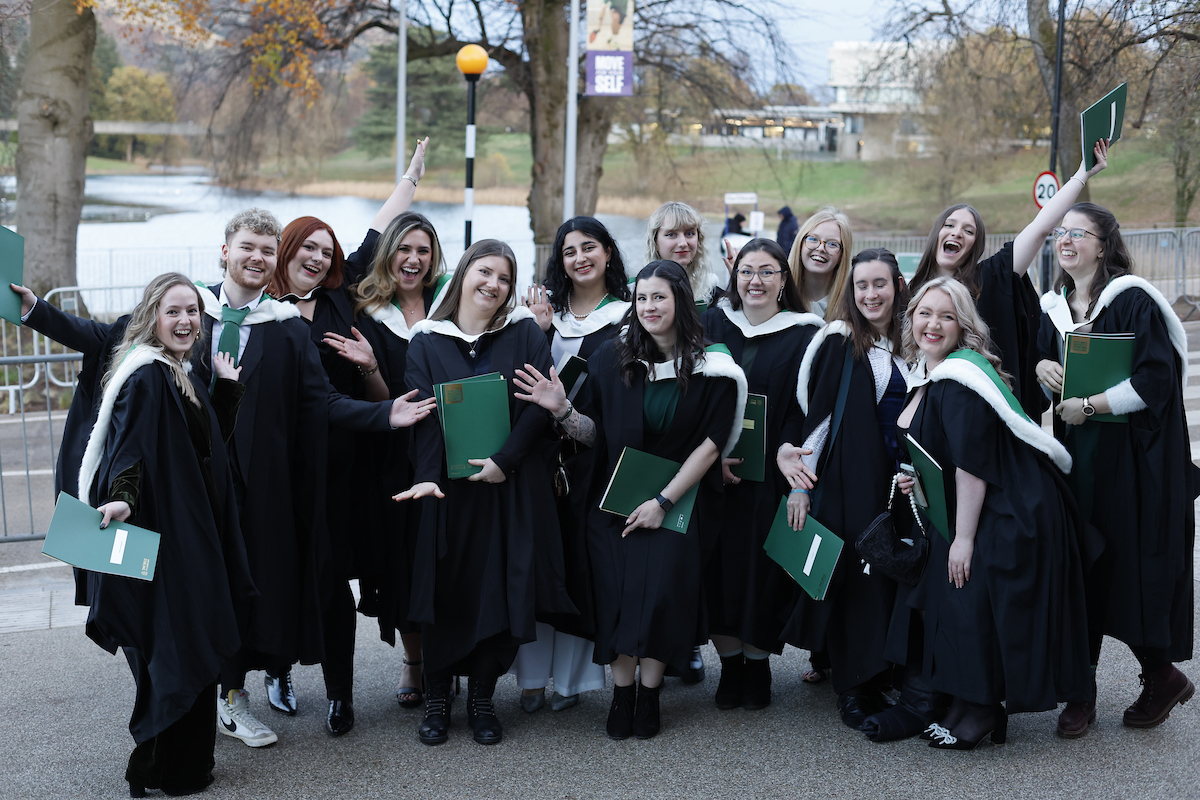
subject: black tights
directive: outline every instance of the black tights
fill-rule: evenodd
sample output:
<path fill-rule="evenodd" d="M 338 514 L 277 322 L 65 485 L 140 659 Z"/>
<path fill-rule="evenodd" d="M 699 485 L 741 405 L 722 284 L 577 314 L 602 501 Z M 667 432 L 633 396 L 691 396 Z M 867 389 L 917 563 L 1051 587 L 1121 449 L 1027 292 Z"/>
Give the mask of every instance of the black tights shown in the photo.
<path fill-rule="evenodd" d="M 1150 648 L 1139 646 L 1130 646 L 1130 649 L 1139 662 L 1144 675 L 1158 670 L 1170 662 L 1162 648 Z M 1089 648 L 1092 665 L 1098 664 L 1103 641 L 1103 633 L 1089 632 Z"/>
<path fill-rule="evenodd" d="M 470 685 L 478 695 L 489 697 L 493 694 L 497 680 L 510 669 L 517 652 L 517 645 L 500 643 L 493 639 L 478 643 L 472 652 L 448 668 L 427 672 L 427 679 L 432 687 L 448 691 L 451 677 L 455 675 L 468 675 Z M 425 657 L 429 658 L 428 648 Z"/>

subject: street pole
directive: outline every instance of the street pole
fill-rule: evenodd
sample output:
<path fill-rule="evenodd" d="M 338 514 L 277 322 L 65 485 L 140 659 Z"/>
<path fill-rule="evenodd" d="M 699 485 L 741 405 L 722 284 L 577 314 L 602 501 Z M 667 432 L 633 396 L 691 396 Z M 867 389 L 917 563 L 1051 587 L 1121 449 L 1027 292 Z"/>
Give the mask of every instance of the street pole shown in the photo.
<path fill-rule="evenodd" d="M 1059 140 L 1064 41 L 1066 0 L 1060 0 L 1059 4 L 1056 55 L 1056 68 L 1052 114 L 1052 134 L 1049 170 L 1056 173 Z M 1046 292 L 1052 289 L 1051 283 L 1052 263 L 1053 258 L 1051 241 L 1047 239 L 1043 246 L 1041 277 L 1041 291 Z"/>
<path fill-rule="evenodd" d="M 406 152 L 406 99 L 407 23 L 406 0 L 398 0 L 398 57 L 397 80 L 396 157 L 395 175 L 396 183 L 399 183 L 407 168 L 407 164 L 405 160 Z"/>
<path fill-rule="evenodd" d="M 464 249 L 469 248 L 472 242 L 472 224 L 474 200 L 473 193 L 473 174 L 476 138 L 475 113 L 475 99 L 476 85 L 480 76 L 486 68 L 489 59 L 486 52 L 480 45 L 470 44 L 460 49 L 456 57 L 456 64 L 468 82 L 467 117 L 465 150 L 466 156 L 464 203 L 465 226 L 464 231 Z"/>
<path fill-rule="evenodd" d="M 569 37 L 565 150 L 563 201 L 563 222 L 575 217 L 577 157 L 577 119 L 579 40 L 578 23 L 580 11 L 579 0 L 570 0 Z"/>

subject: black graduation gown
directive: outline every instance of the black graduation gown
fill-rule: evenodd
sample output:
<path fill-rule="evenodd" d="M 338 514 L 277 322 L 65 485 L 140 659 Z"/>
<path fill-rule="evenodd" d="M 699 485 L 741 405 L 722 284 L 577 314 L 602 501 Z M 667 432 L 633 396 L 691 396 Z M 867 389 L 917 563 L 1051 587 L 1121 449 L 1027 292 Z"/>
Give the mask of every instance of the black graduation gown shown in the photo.
<path fill-rule="evenodd" d="M 724 512 L 715 548 L 705 567 L 705 587 L 710 633 L 733 636 L 756 647 L 778 653 L 783 652 L 783 630 L 791 616 L 801 590 L 793 579 L 762 549 L 781 500 L 791 489 L 778 469 L 774 456 L 780 445 L 799 434 L 795 426 L 804 419 L 796 397 L 797 378 L 805 349 L 819 326 L 811 324 L 794 325 L 777 332 L 748 338 L 729 318 L 723 305 L 705 312 L 702 322 L 709 340 L 726 345 L 737 363 L 745 370 L 750 393 L 767 395 L 766 470 L 765 481 L 725 485 Z"/>
<path fill-rule="evenodd" d="M 544 373 L 550 368 L 550 355 L 544 334 L 532 319 L 520 318 L 485 336 L 477 351 L 480 361 L 487 357 L 489 364 L 478 373 L 500 372 L 508 380 L 511 432 L 504 446 L 491 457 L 507 476 L 499 485 L 446 478 L 443 437 L 436 412 L 414 426 L 416 461 L 413 483 L 436 482 L 446 497 L 424 505 L 417 539 L 411 602 L 411 620 L 422 624 L 425 670 L 433 672 L 454 668 L 484 642 L 513 647 L 536 639 L 535 621 L 547 615 L 576 613 L 565 588 L 561 539 L 553 509 L 553 494 L 543 458 L 536 445 L 550 421 L 544 409 L 514 398 L 513 371 L 528 362 Z M 418 332 L 409 344 L 405 381 L 422 398 L 432 397 L 434 385 L 475 375 L 477 361 L 468 356 L 468 346 L 462 340 L 435 332 Z"/>
<path fill-rule="evenodd" d="M 841 694 L 884 672 L 890 666 L 883 652 L 896 591 L 896 583 L 862 561 L 854 549 L 854 541 L 885 508 L 895 466 L 885 447 L 878 423 L 875 380 L 866 356 L 851 360 L 851 377 L 841 425 L 832 444 L 827 441 L 816 471 L 819 479 L 813 494 L 813 516 L 846 542 L 823 601 L 815 601 L 806 593 L 799 593 L 795 610 L 783 633 L 786 642 L 807 650 L 828 652 L 831 660 L 834 690 Z M 833 332 L 817 347 L 808 383 L 809 407 L 798 446 L 834 411 L 847 352 L 854 347 L 849 339 Z"/>
<path fill-rule="evenodd" d="M 1083 426 L 1098 428 L 1095 453 L 1090 463 L 1077 466 L 1094 472 L 1090 525 L 1100 533 L 1104 549 L 1088 574 L 1088 606 L 1092 627 L 1129 645 L 1161 650 L 1168 661 L 1190 660 L 1193 649 L 1193 550 L 1195 531 L 1194 500 L 1200 492 L 1200 472 L 1192 463 L 1182 393 L 1182 365 L 1159 304 L 1140 288 L 1129 288 L 1119 293 L 1097 316 L 1091 330 L 1096 333 L 1133 332 L 1136 336 L 1131 384 L 1148 407 L 1130 415 L 1128 423 L 1088 422 Z M 1043 316 L 1039 338 L 1041 357 L 1059 362 L 1059 335 L 1048 316 Z M 1075 432 L 1065 437 L 1065 444 L 1078 460 Z"/>
<path fill-rule="evenodd" d="M 254 324 L 240 362 L 240 380 L 246 387 L 230 447 L 230 459 L 239 496 L 240 520 L 252 574 L 260 596 L 253 599 L 244 644 L 249 669 L 296 663 L 320 663 L 324 654 L 322 614 L 333 587 L 326 510 L 327 431 L 330 420 L 360 430 L 390 430 L 387 404 L 363 404 L 332 392 L 306 323 L 298 317 Z M 192 355 L 195 373 L 206 386 L 212 375 L 210 344 L 214 320 L 204 315 L 205 344 Z M 219 298 L 220 283 L 210 289 Z"/>
<path fill-rule="evenodd" d="M 630 388 L 622 382 L 613 340 L 607 341 L 589 360 L 589 377 L 579 395 L 580 410 L 596 422 L 595 467 L 588 494 L 587 542 L 594 592 L 596 623 L 594 662 L 608 664 L 620 655 L 654 658 L 682 670 L 687 668 L 694 645 L 707 639 L 707 624 L 702 593 L 702 539 L 715 541 L 723 509 L 724 495 L 719 460 L 702 476 L 687 535 L 664 529 L 639 529 L 623 539 L 624 518 L 599 510 L 599 501 L 625 447 L 646 450 L 643 435 L 643 388 L 646 370 L 639 365 Z M 692 374 L 686 393 L 680 393 L 674 417 L 653 454 L 682 463 L 707 438 L 723 448 L 729 437 L 737 403 L 737 389 L 733 379 Z"/>
<path fill-rule="evenodd" d="M 969 581 L 959 590 L 947 578 L 948 541 L 930 526 L 930 556 L 921 582 L 908 601 L 911 607 L 924 609 L 924 670 L 937 690 L 979 704 L 1005 703 L 1009 713 L 1055 709 L 1058 702 L 1085 701 L 1092 695 L 1081 560 L 1076 542 L 1074 513 L 1061 474 L 1046 456 L 1015 436 L 990 405 L 971 389 L 949 379 L 929 384 L 908 431 L 944 469 L 948 519 L 955 526 L 955 468 L 960 468 L 988 483 L 977 531 Z"/>
<path fill-rule="evenodd" d="M 1014 393 L 1029 416 L 1037 420 L 1049 404 L 1036 379 L 1035 367 L 1038 359 L 1036 342 L 1040 313 L 1037 296 L 1028 275 L 1016 276 L 1013 262 L 1013 242 L 1007 242 L 999 252 L 978 263 L 976 275 L 980 293 L 976 301 L 979 313 L 988 325 L 993 344 L 1005 370 L 1012 378 Z"/>
<path fill-rule="evenodd" d="M 155 362 L 137 369 L 122 388 L 113 411 L 104 453 L 89 501 L 94 507 L 108 500 L 111 482 L 124 471 L 141 462 L 141 476 L 133 524 L 161 533 L 156 573 L 150 582 L 92 572 L 89 583 L 90 609 L 86 629 L 89 638 L 111 653 L 124 646 L 132 664 L 139 663 L 137 697 L 129 728 L 136 742 L 149 741 L 187 713 L 203 690 L 217 681 L 223 659 L 233 656 L 240 647 L 239 629 L 249 595 L 254 592 L 239 527 L 231 473 L 217 418 L 203 380 L 191 379 L 209 425 L 210 443 L 207 453 L 193 445 L 181 396 L 165 365 Z"/>

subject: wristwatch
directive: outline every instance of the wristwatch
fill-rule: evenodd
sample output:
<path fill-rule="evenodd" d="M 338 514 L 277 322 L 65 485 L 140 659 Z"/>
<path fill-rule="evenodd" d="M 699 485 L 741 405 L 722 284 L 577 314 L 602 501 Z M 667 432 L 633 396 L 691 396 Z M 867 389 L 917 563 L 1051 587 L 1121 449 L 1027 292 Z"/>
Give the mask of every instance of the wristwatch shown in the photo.
<path fill-rule="evenodd" d="M 673 502 L 666 498 L 660 493 L 655 498 L 662 508 L 664 512 L 670 512 L 673 506 Z"/>
<path fill-rule="evenodd" d="M 1084 398 L 1082 406 L 1082 412 L 1087 417 L 1093 416 L 1096 412 L 1096 407 L 1091 403 L 1090 396 Z"/>

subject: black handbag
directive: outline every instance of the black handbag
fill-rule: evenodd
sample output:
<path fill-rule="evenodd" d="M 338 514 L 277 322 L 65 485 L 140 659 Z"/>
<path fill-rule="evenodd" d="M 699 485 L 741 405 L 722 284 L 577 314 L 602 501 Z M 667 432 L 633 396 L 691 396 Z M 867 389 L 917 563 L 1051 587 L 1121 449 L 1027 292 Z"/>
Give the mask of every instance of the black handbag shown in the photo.
<path fill-rule="evenodd" d="M 856 539 L 855 548 L 861 558 L 896 582 L 909 586 L 916 586 L 925 568 L 928 558 L 929 544 L 925 529 L 918 513 L 914 494 L 908 494 L 916 524 L 911 539 L 903 539 L 896 531 L 891 509 L 898 478 L 894 476 L 888 500 L 887 510 L 878 516 Z"/>

